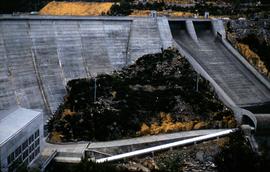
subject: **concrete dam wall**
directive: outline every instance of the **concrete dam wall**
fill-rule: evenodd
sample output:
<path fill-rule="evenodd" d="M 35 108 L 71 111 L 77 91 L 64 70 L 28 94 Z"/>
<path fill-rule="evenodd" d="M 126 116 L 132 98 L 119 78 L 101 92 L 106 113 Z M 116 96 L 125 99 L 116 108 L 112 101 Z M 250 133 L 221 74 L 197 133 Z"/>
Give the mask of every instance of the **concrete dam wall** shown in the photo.
<path fill-rule="evenodd" d="M 139 57 L 145 54 L 160 52 L 162 48 L 166 48 L 172 45 L 172 37 L 167 18 L 140 18 L 124 17 L 120 18 L 100 17 L 46 17 L 34 16 L 22 17 L 18 17 L 0 17 L 0 109 L 7 109 L 12 106 L 17 105 L 27 108 L 42 109 L 49 114 L 54 112 L 62 101 L 65 94 L 65 86 L 68 81 L 75 78 L 81 78 L 94 76 L 100 73 L 107 73 L 125 66 L 133 62 Z"/>

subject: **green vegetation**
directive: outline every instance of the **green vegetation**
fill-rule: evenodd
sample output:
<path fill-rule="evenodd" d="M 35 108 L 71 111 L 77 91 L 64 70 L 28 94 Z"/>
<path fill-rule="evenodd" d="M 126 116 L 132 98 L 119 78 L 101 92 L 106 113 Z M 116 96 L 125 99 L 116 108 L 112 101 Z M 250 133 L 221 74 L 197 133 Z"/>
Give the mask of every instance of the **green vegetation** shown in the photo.
<path fill-rule="evenodd" d="M 267 11 L 269 16 L 269 6 L 262 6 L 258 7 L 254 5 L 246 7 L 241 6 L 241 3 L 246 2 L 243 0 L 238 0 L 226 1 L 232 4 L 228 6 L 218 6 L 221 4 L 216 4 L 216 2 L 210 3 L 205 3 L 209 1 L 200 1 L 200 3 L 196 3 L 195 7 L 183 7 L 175 5 L 169 5 L 161 1 L 160 2 L 146 3 L 141 3 L 136 1 L 130 0 L 108 0 L 108 2 L 117 2 L 112 6 L 110 11 L 107 15 L 119 16 L 123 16 L 131 14 L 133 10 L 155 10 L 160 11 L 165 10 L 169 10 L 185 12 L 198 13 L 201 15 L 203 15 L 205 11 L 209 11 L 211 15 L 229 15 L 238 17 L 241 16 L 245 16 L 252 17 L 256 13 L 260 13 L 263 11 Z M 34 11 L 38 11 L 48 3 L 53 0 L 0 0 L 0 13 L 27 12 Z M 105 2 L 97 0 L 95 1 L 89 0 L 55 0 L 58 1 L 73 1 L 96 2 Z M 262 4 L 268 4 L 267 0 L 261 0 Z"/>
<path fill-rule="evenodd" d="M 209 3 L 207 2 L 209 1 L 200 1 L 200 3 L 196 3 L 195 6 L 191 6 L 187 7 L 171 4 L 167 4 L 162 1 L 158 2 L 148 3 L 150 2 L 142 3 L 141 2 L 135 3 L 131 3 L 131 1 L 127 0 L 121 0 L 119 4 L 115 4 L 111 7 L 111 11 L 107 14 L 110 15 L 117 16 L 130 15 L 132 12 L 132 10 L 154 10 L 158 11 L 169 10 L 185 12 L 188 12 L 201 15 L 202 17 L 204 14 L 204 12 L 208 11 L 211 15 L 230 16 L 233 18 L 244 17 L 248 17 L 253 18 L 255 14 L 260 14 L 261 16 L 261 13 L 265 14 L 266 19 L 267 18 L 267 14 L 269 14 L 269 7 L 265 6 L 255 6 L 257 5 L 249 6 L 240 6 L 242 5 L 240 4 L 245 2 L 241 0 L 236 0 L 232 1 L 231 0 L 229 5 L 225 5 L 223 6 L 215 2 Z"/>
<path fill-rule="evenodd" d="M 180 57 L 177 50 L 170 49 L 156 54 L 146 55 L 138 59 L 135 64 L 129 66 L 120 71 L 116 71 L 110 75 L 106 74 L 96 76 L 96 101 L 94 101 L 95 89 L 95 78 L 77 79 L 68 82 L 67 87 L 67 94 L 64 102 L 48 123 L 48 129 L 51 134 L 52 140 L 72 141 L 85 140 L 106 140 L 117 139 L 125 137 L 135 137 L 143 124 L 150 126 L 152 123 L 160 125 L 163 121 L 159 114 L 170 114 L 170 123 L 173 122 L 205 121 L 204 128 L 235 127 L 231 111 L 222 104 L 217 98 L 213 90 L 205 79 L 199 77 L 198 84 L 198 91 L 196 86 L 198 75 L 191 67 L 185 58 Z M 197 123 L 191 123 L 191 129 Z"/>
<path fill-rule="evenodd" d="M 126 16 L 131 14 L 132 13 L 132 9 L 131 9 L 132 7 L 129 1 L 123 0 L 121 0 L 119 4 L 115 3 L 114 3 L 110 9 L 110 12 L 109 10 L 108 15 L 115 16 Z"/>

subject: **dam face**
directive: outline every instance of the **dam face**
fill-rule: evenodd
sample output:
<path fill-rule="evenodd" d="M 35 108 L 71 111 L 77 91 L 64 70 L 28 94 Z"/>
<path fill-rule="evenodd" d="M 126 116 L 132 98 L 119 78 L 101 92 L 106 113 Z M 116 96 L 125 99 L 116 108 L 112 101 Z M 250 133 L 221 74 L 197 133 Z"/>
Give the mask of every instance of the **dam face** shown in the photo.
<path fill-rule="evenodd" d="M 238 56 L 233 53 L 234 49 L 229 47 L 217 38 L 217 31 L 224 37 L 225 33 L 222 21 L 216 20 L 182 19 L 168 19 L 164 17 L 153 18 L 149 17 L 65 17 L 43 16 L 0 16 L 0 110 L 7 109 L 16 105 L 32 109 L 43 109 L 47 115 L 54 113 L 66 94 L 65 86 L 70 79 L 91 77 L 101 73 L 108 73 L 133 63 L 136 59 L 146 54 L 159 52 L 164 49 L 174 45 L 180 47 L 179 52 L 188 59 L 193 59 L 197 64 L 191 63 L 196 71 L 198 64 L 209 77 L 203 76 L 220 87 L 216 90 L 224 99 L 232 105 L 244 108 L 251 108 L 268 104 L 270 99 L 269 83 L 263 83 L 256 73 L 252 72 L 249 66 L 242 62 Z"/>
<path fill-rule="evenodd" d="M 0 17 L 0 110 L 9 108 L 15 105 L 19 105 L 26 108 L 37 109 L 42 109 L 49 114 L 54 112 L 62 101 L 65 94 L 65 86 L 68 81 L 75 78 L 82 78 L 94 76 L 100 73 L 107 73 L 121 68 L 132 63 L 139 57 L 145 54 L 160 52 L 162 48 L 167 48 L 172 46 L 172 37 L 167 18 L 134 18 L 130 17 L 126 18 L 92 17 L 48 17 L 36 16 L 22 17 Z"/>

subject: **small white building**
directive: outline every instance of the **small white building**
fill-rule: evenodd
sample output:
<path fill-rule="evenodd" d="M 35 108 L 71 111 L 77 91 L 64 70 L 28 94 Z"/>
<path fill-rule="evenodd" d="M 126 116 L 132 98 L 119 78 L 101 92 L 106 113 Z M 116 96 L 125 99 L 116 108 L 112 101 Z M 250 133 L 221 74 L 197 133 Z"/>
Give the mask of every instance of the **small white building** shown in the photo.
<path fill-rule="evenodd" d="M 206 11 L 204 14 L 204 18 L 207 19 L 209 18 L 209 12 Z"/>
<path fill-rule="evenodd" d="M 0 167 L 2 172 L 12 171 L 17 168 L 20 164 L 24 163 L 29 166 L 34 162 L 34 160 L 38 158 L 43 147 L 43 115 L 42 111 L 32 110 L 18 107 L 8 110 L 4 111 L 0 111 Z"/>

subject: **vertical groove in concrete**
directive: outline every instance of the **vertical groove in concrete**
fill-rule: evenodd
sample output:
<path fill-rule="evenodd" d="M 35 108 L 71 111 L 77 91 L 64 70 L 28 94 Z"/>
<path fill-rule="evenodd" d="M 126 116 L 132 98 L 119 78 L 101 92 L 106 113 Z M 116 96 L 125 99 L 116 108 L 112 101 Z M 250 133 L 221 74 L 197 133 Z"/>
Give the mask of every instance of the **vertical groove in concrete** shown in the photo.
<path fill-rule="evenodd" d="M 149 18 L 134 18 L 132 26 L 132 29 L 130 43 L 130 47 L 131 59 L 132 63 L 138 58 L 145 54 L 161 52 L 160 46 L 161 44 L 161 40 L 159 34 L 158 27 L 155 20 L 153 18 L 147 17 Z"/>
<path fill-rule="evenodd" d="M 113 42 L 112 44 L 108 43 L 109 40 L 105 31 L 105 25 L 104 27 L 105 22 L 103 20 L 101 23 L 101 29 L 103 36 L 100 38 L 102 38 L 103 46 L 105 53 L 106 60 L 108 61 L 108 66 L 111 66 L 109 67 L 112 71 L 113 70 L 112 59 L 111 61 L 110 54 L 112 54 L 108 48 L 108 46 L 114 46 Z M 94 72 L 95 77 L 97 75 L 99 74 Z M 104 72 L 105 73 L 108 71 Z"/>
<path fill-rule="evenodd" d="M 128 42 L 129 42 L 130 22 L 128 21 L 104 21 L 103 26 L 105 34 L 106 48 L 108 53 L 108 57 L 112 66 L 113 70 L 121 68 L 125 66 L 126 64 L 126 58 Z"/>
<path fill-rule="evenodd" d="M 191 20 L 187 20 L 185 21 L 186 27 L 186 29 L 189 35 L 193 40 L 193 41 L 198 42 L 197 33 L 196 35 L 195 29 L 193 23 L 193 21 Z"/>
<path fill-rule="evenodd" d="M 58 61 L 57 63 L 56 61 L 57 66 L 59 66 L 60 71 L 59 75 L 60 73 L 60 78 L 62 79 L 63 85 L 66 85 L 66 81 L 67 83 L 66 79 L 62 65 L 62 58 L 61 54 L 62 55 L 61 51 L 62 49 L 61 45 L 63 44 L 59 43 L 58 42 L 59 38 L 58 31 L 57 33 L 58 29 L 56 25 L 56 24 L 55 20 L 52 24 L 54 29 L 54 34 L 56 46 Z M 60 28 L 63 29 L 65 28 Z"/>
<path fill-rule="evenodd" d="M 44 104 L 48 112 L 50 112 L 50 114 L 54 113 L 52 112 L 48 102 L 47 96 L 46 96 L 43 85 L 40 75 L 38 67 L 36 64 L 36 59 L 35 54 L 32 50 L 32 58 L 33 66 L 35 71 L 38 84 L 42 97 Z"/>
<path fill-rule="evenodd" d="M 83 47 L 82 52 L 83 52 L 83 56 L 88 69 L 88 75 L 95 75 L 101 73 L 107 72 L 112 70 L 112 64 L 111 66 L 110 61 L 108 58 L 107 49 L 105 39 L 105 34 L 103 28 L 103 22 L 97 20 L 89 22 L 90 21 L 79 21 L 81 22 L 80 26 L 81 39 Z"/>
<path fill-rule="evenodd" d="M 56 28 L 52 25 L 54 25 L 54 21 L 47 20 L 41 21 L 37 20 L 35 21 L 31 21 L 31 35 L 32 39 L 35 43 L 34 47 L 36 55 L 36 63 L 38 67 L 40 75 L 48 101 L 50 107 L 52 112 L 54 112 L 57 110 L 58 106 L 62 101 L 65 93 L 65 87 L 62 74 L 62 70 L 59 64 L 59 56 L 57 44 L 56 39 Z"/>
<path fill-rule="evenodd" d="M 0 110 L 5 109 L 16 104 L 15 96 L 12 87 L 14 86 L 12 86 L 10 78 L 12 74 L 11 68 L 8 63 L 8 61 L 6 49 L 6 45 L 4 41 L 3 33 L 1 31 L 0 36 L 0 103 Z M 2 23 L 0 23 L 0 30 L 3 30 L 2 25 Z"/>
<path fill-rule="evenodd" d="M 129 22 L 129 26 L 128 37 L 126 47 L 126 53 L 125 66 L 129 65 L 131 63 L 130 48 L 130 42 L 132 30 L 132 26 L 133 22 L 134 21 Z"/>
<path fill-rule="evenodd" d="M 84 48 L 82 40 L 81 24 L 82 23 L 77 21 L 78 30 L 80 43 L 80 47 L 79 47 L 81 50 L 82 63 L 85 73 L 86 77 L 89 78 L 91 77 L 90 71 L 87 64 L 85 54 L 83 52 Z"/>
<path fill-rule="evenodd" d="M 6 61 L 6 65 L 9 69 L 9 73 L 8 75 L 10 79 L 10 85 L 5 85 L 5 87 L 11 87 L 14 93 L 14 98 L 16 98 L 17 102 L 13 104 L 13 106 L 17 104 L 27 108 L 43 108 L 43 103 L 36 78 L 36 74 L 33 68 L 32 59 L 32 53 L 31 51 L 32 47 L 32 43 L 28 33 L 29 29 L 28 23 L 23 21 L 4 21 L 0 23 L 2 27 L 1 31 L 5 45 L 5 48 L 7 60 Z"/>
<path fill-rule="evenodd" d="M 32 56 L 32 60 L 33 66 L 36 76 L 36 78 L 38 85 L 41 95 L 42 99 L 44 103 L 44 107 L 46 108 L 46 112 L 50 112 L 48 113 L 52 114 L 52 112 L 48 102 L 47 95 L 45 93 L 42 81 L 40 77 L 40 75 L 38 67 L 36 64 L 36 58 L 35 53 L 33 49 L 35 48 L 33 48 L 35 44 L 35 43 L 32 39 L 30 31 L 31 31 L 31 27 L 28 21 L 29 30 L 28 31 L 28 35 L 31 40 L 32 44 L 31 52 Z M 45 118 L 46 120 L 46 117 Z"/>
<path fill-rule="evenodd" d="M 60 68 L 62 69 L 63 76 L 65 81 L 64 86 L 70 80 L 76 78 L 82 78 L 87 76 L 84 64 L 84 60 L 82 54 L 82 45 L 80 33 L 79 28 L 77 21 L 71 21 L 67 23 L 61 22 L 55 22 L 56 38 L 57 47 L 59 59 Z"/>
<path fill-rule="evenodd" d="M 160 27 L 158 26 L 160 26 L 158 21 L 161 21 L 157 19 L 159 18 L 150 18 L 155 21 L 154 22 L 154 23 L 157 28 L 159 41 L 159 49 L 162 49 L 163 47 L 163 45 L 162 40 L 163 40 L 161 36 L 161 34 Z"/>
<path fill-rule="evenodd" d="M 132 20 L 132 23 L 130 25 L 130 30 L 128 42 L 128 53 L 127 51 L 129 59 L 128 63 L 131 64 L 133 63 L 132 59 L 133 57 L 133 55 L 132 50 L 133 52 L 132 48 L 133 50 L 132 44 L 134 40 L 133 39 L 135 31 L 134 32 L 135 26 L 134 28 L 135 23 L 134 25 L 134 20 Z"/>
<path fill-rule="evenodd" d="M 167 18 L 163 17 L 161 17 L 157 19 L 158 21 L 158 28 L 160 35 L 162 46 L 163 49 L 165 49 L 169 47 L 172 47 L 172 41 L 173 43 L 172 39 L 173 41 L 172 35 L 171 33 L 169 24 Z"/>

